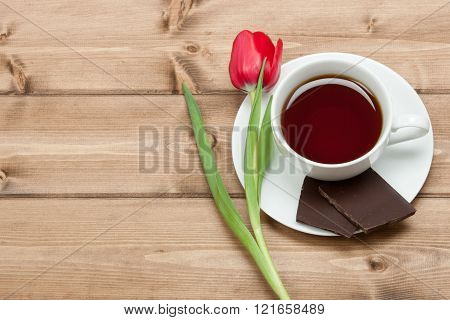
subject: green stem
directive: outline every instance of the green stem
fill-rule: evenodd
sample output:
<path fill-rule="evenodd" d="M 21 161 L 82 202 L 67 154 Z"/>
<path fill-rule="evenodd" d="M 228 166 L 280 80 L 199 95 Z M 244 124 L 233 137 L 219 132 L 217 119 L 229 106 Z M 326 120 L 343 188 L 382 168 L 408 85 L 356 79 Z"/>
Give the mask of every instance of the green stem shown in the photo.
<path fill-rule="evenodd" d="M 258 87 L 253 91 L 249 93 L 252 103 L 252 107 L 247 134 L 245 153 L 245 191 L 250 221 L 255 237 L 255 238 L 262 253 L 266 259 L 276 279 L 281 293 L 280 298 L 283 299 L 289 299 L 289 296 L 280 278 L 272 259 L 263 235 L 260 218 L 260 206 L 259 201 L 260 183 L 259 179 L 264 175 L 259 175 L 258 160 L 258 147 L 259 126 L 261 110 L 261 100 L 262 92 L 261 87 L 262 79 L 260 79 Z M 262 69 L 264 71 L 264 63 Z"/>
<path fill-rule="evenodd" d="M 258 200 L 261 204 L 261 190 L 263 179 L 265 175 L 267 169 L 270 163 L 272 154 L 272 146 L 273 142 L 272 134 L 271 119 L 270 119 L 273 96 L 270 96 L 263 118 L 260 130 L 257 149 L 258 149 L 258 161 L 257 165 L 258 169 Z"/>

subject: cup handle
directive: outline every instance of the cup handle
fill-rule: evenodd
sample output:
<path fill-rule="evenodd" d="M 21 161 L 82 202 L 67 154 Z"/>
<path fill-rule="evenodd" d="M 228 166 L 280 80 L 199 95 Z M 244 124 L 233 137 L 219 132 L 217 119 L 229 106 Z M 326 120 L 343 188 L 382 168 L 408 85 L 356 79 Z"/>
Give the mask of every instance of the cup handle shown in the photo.
<path fill-rule="evenodd" d="M 425 136 L 429 132 L 430 126 L 429 120 L 425 117 L 413 114 L 406 114 L 395 117 L 393 121 L 391 130 L 391 134 L 388 145 L 393 145 L 398 143 L 415 139 Z M 404 132 L 398 132 L 399 130 L 405 128 L 413 128 Z"/>

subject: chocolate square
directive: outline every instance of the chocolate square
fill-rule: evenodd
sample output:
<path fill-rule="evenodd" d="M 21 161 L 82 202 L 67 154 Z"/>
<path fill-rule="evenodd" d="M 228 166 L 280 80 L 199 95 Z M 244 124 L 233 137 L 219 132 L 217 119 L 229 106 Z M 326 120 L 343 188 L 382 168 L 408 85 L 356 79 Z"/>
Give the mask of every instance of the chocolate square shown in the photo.
<path fill-rule="evenodd" d="M 324 182 L 312 178 L 306 177 L 303 183 L 297 215 L 297 221 L 319 228 L 334 232 L 348 238 L 352 236 L 358 228 L 333 207 L 329 202 L 320 195 L 319 190 L 319 185 Z"/>
<path fill-rule="evenodd" d="M 324 197 L 340 212 L 344 215 L 352 222 L 358 226 L 366 233 L 384 225 L 402 220 L 412 215 L 416 212 L 415 208 L 408 202 L 380 176 L 373 170 L 373 169 L 369 169 L 358 176 L 347 180 L 335 182 L 322 182 L 319 187 L 320 193 Z"/>

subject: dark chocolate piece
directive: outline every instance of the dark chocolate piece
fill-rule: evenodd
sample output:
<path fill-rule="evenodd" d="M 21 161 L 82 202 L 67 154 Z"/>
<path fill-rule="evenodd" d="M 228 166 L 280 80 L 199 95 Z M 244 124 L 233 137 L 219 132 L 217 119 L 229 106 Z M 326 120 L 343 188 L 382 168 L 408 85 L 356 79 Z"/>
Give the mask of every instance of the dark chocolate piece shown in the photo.
<path fill-rule="evenodd" d="M 348 238 L 352 236 L 358 228 L 354 225 L 340 213 L 325 199 L 319 194 L 319 185 L 324 182 L 312 178 L 306 177 L 303 184 L 297 215 L 297 221 L 316 227 L 337 233 Z"/>
<path fill-rule="evenodd" d="M 417 211 L 381 177 L 373 169 L 369 169 L 358 176 L 347 180 L 336 182 L 322 182 L 319 187 L 321 195 L 327 199 L 334 207 L 351 221 L 362 229 L 366 233 L 384 225 L 402 220 L 414 214 Z"/>

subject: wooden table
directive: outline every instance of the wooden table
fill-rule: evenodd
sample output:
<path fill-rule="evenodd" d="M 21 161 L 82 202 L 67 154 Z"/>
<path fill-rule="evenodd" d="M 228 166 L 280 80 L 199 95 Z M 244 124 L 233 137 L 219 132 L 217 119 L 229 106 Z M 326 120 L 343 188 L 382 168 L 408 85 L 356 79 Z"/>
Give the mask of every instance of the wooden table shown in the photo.
<path fill-rule="evenodd" d="M 350 52 L 374 58 L 397 71 L 413 85 L 428 108 L 434 129 L 435 149 L 433 164 L 428 180 L 414 203 L 419 212 L 409 220 L 356 240 L 317 237 L 293 231 L 263 215 L 263 226 L 270 249 L 291 296 L 298 299 L 430 299 L 450 297 L 450 6 L 441 0 L 361 1 L 324 0 L 316 1 L 291 0 L 283 1 L 103 0 L 80 1 L 76 0 L 0 0 L 0 163 L 2 187 L 0 205 L 0 297 L 12 299 L 127 299 L 218 298 L 265 299 L 274 297 L 249 257 L 224 224 L 213 203 L 200 166 L 180 85 L 184 81 L 194 90 L 205 118 L 224 180 L 238 207 L 245 213 L 245 200 L 232 166 L 230 146 L 231 127 L 242 97 L 230 84 L 227 69 L 232 40 L 241 29 L 264 30 L 274 39 L 281 37 L 285 43 L 284 62 L 306 54 L 329 51 Z"/>

